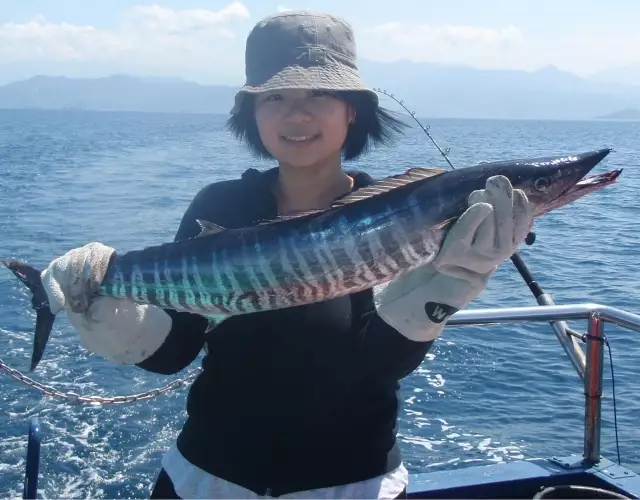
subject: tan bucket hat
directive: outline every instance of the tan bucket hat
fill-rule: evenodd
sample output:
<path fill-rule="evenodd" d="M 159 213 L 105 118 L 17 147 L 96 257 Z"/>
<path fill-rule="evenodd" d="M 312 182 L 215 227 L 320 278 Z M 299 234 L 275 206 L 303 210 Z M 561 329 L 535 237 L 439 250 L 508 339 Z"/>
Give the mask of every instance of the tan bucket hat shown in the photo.
<path fill-rule="evenodd" d="M 357 66 L 355 38 L 351 26 L 345 21 L 328 13 L 305 11 L 288 11 L 268 17 L 257 23 L 247 37 L 245 56 L 245 66 L 246 84 L 237 92 L 231 114 L 238 113 L 243 97 L 247 94 L 279 89 L 305 89 L 339 91 L 362 91 L 371 95 L 373 102 L 378 105 L 378 95 L 361 81 Z"/>

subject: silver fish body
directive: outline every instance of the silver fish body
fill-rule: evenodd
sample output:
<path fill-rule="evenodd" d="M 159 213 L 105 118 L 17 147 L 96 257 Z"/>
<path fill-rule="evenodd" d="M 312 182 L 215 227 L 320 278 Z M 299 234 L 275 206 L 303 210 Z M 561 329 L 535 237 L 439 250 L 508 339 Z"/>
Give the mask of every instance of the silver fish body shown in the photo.
<path fill-rule="evenodd" d="M 540 215 L 565 204 L 561 195 L 570 191 L 609 151 L 605 150 L 576 156 L 483 164 L 450 172 L 416 169 L 357 191 L 329 209 L 288 218 L 274 223 L 237 229 L 220 229 L 193 239 L 149 248 L 116 258 L 102 286 L 100 293 L 144 303 L 216 317 L 243 314 L 306 304 L 360 291 L 394 279 L 429 262 L 436 256 L 448 228 L 467 208 L 469 195 L 473 190 L 483 189 L 488 178 L 495 175 L 505 175 L 515 188 L 523 189 L 534 206 L 534 214 Z M 571 201 L 582 195 L 574 193 Z"/>
<path fill-rule="evenodd" d="M 411 270 L 428 263 L 436 256 L 448 229 L 467 208 L 470 193 L 484 188 L 489 177 L 503 174 L 515 188 L 523 190 L 534 207 L 534 216 L 540 216 L 614 182 L 621 170 L 582 180 L 611 150 L 604 149 L 583 154 L 487 163 L 452 171 L 413 169 L 360 189 L 335 202 L 331 208 L 288 217 L 251 227 L 226 229 L 201 220 L 202 233 L 195 238 L 150 247 L 114 256 L 97 295 L 131 299 L 137 303 L 199 314 L 210 318 L 211 324 L 230 316 L 303 305 L 357 292 L 397 278 Z M 39 270 L 15 259 L 1 260 L 33 293 L 32 306 L 37 311 L 31 370 L 35 369 L 44 352 L 55 318 L 50 308 Z"/>

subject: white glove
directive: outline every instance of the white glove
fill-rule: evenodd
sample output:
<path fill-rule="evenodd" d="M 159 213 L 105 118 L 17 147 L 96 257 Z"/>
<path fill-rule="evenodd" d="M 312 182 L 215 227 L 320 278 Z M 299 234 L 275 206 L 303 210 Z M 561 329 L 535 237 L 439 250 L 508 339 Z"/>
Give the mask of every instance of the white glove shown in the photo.
<path fill-rule="evenodd" d="M 513 189 L 509 180 L 503 176 L 495 176 L 488 179 L 484 190 L 474 191 L 469 197 L 469 207 L 450 229 L 437 256 L 432 263 L 412 271 L 405 276 L 386 284 L 373 288 L 378 315 L 387 323 L 409 339 L 416 341 L 428 341 L 436 339 L 444 328 L 449 317 L 472 302 L 485 288 L 489 279 L 499 264 L 512 255 L 526 237 L 533 224 L 532 207 L 523 191 Z"/>
<path fill-rule="evenodd" d="M 53 260 L 41 276 L 49 301 L 51 311 L 55 314 L 65 309 L 70 322 L 79 334 L 82 345 L 90 351 L 116 364 L 135 364 L 147 358 L 161 346 L 170 332 L 172 321 L 170 316 L 162 309 L 151 305 L 139 305 L 130 300 L 99 296 L 91 297 L 99 287 L 106 273 L 110 259 L 115 252 L 113 248 L 94 242 L 72 250 Z"/>

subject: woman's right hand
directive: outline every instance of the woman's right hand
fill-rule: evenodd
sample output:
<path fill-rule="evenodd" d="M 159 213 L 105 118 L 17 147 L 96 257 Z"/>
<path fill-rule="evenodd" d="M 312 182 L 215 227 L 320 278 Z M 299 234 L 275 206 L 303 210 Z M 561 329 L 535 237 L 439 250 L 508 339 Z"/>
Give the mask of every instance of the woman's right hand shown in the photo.
<path fill-rule="evenodd" d="M 111 257 L 115 253 L 115 249 L 98 242 L 92 242 L 82 247 L 76 248 L 53 260 L 41 274 L 41 278 L 49 299 L 50 310 L 55 314 L 64 309 L 79 314 L 86 312 L 90 304 L 90 301 L 105 277 Z"/>
<path fill-rule="evenodd" d="M 53 260 L 40 275 L 48 297 L 51 311 L 55 314 L 62 310 L 66 311 L 70 322 L 79 335 L 82 345 L 90 351 L 118 364 L 136 364 L 147 358 L 161 346 L 171 330 L 172 319 L 163 309 L 150 305 L 136 303 L 130 300 L 95 295 L 105 277 L 110 260 L 115 253 L 114 249 L 94 241 L 82 247 L 76 248 Z"/>

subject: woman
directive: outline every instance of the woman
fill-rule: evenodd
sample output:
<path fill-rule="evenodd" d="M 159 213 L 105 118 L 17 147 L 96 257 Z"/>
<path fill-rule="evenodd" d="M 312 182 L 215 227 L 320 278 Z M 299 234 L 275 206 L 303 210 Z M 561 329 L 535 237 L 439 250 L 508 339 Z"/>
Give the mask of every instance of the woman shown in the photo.
<path fill-rule="evenodd" d="M 156 373 L 172 374 L 188 366 L 206 346 L 202 372 L 190 390 L 187 404 L 188 418 L 174 446 L 164 458 L 152 498 L 255 498 L 263 495 L 296 498 L 397 498 L 405 496 L 408 479 L 396 440 L 399 381 L 417 368 L 452 313 L 468 305 L 483 289 L 497 265 L 514 252 L 533 224 L 527 198 L 502 176 L 490 179 L 485 190 L 472 194 L 470 207 L 451 230 L 435 263 L 379 289 L 375 306 L 371 290 L 311 305 L 231 317 L 206 334 L 207 320 L 199 316 L 106 298 L 89 299 L 90 292 L 101 281 L 114 249 L 96 242 L 74 250 L 54 260 L 42 276 L 52 305 L 66 310 L 85 347 L 118 364 L 133 364 Z M 342 170 L 342 161 L 360 157 L 371 142 L 385 142 L 400 124 L 378 106 L 377 96 L 360 81 L 356 65 L 354 36 L 348 24 L 332 15 L 289 11 L 258 22 L 246 41 L 246 84 L 237 95 L 229 126 L 258 155 L 275 159 L 278 166 L 264 172 L 249 169 L 241 178 L 209 184 L 197 194 L 182 219 L 175 240 L 194 237 L 201 231 L 197 219 L 232 228 L 246 226 L 286 213 L 327 207 L 335 199 L 374 181 L 364 172 Z"/>

